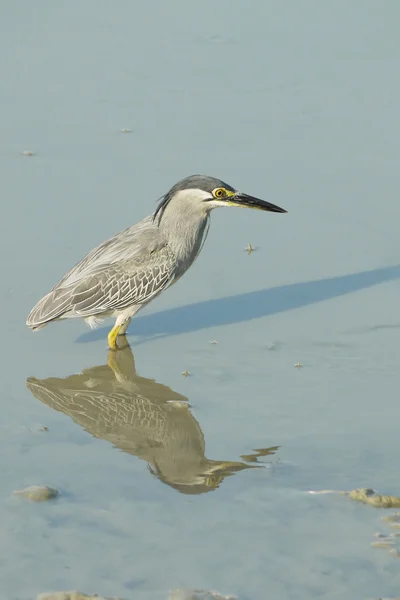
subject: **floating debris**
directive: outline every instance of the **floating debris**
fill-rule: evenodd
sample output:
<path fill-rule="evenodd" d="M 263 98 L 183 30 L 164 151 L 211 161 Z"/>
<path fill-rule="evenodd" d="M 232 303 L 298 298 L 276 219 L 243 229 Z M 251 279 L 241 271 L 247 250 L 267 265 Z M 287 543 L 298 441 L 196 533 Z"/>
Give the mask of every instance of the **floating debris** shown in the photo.
<path fill-rule="evenodd" d="M 249 243 L 245 249 L 249 255 L 256 250 L 255 249 L 250 243 Z"/>
<path fill-rule="evenodd" d="M 325 490 L 309 490 L 308 493 L 314 495 L 334 494 L 344 495 L 349 493 L 347 492 L 335 490 L 327 489 Z"/>
<path fill-rule="evenodd" d="M 23 155 L 26 156 L 33 156 L 34 154 L 35 153 L 29 150 L 25 150 L 24 152 L 23 150 Z"/>
<path fill-rule="evenodd" d="M 294 366 L 297 368 L 301 368 L 304 366 L 299 362 L 297 362 Z"/>
<path fill-rule="evenodd" d="M 131 133 L 131 129 L 125 128 L 123 128 L 119 130 L 121 131 L 119 132 L 124 133 Z"/>
<path fill-rule="evenodd" d="M 400 528 L 400 513 L 394 513 L 393 515 L 389 515 L 382 517 L 382 520 L 388 523 L 391 527 L 396 528 Z"/>
<path fill-rule="evenodd" d="M 185 377 L 187 377 L 191 375 L 191 373 L 186 370 L 182 372 L 182 375 Z"/>
<path fill-rule="evenodd" d="M 215 340 L 213 340 L 209 342 L 210 344 L 215 345 L 219 343 Z"/>
<path fill-rule="evenodd" d="M 37 502 L 47 501 L 56 498 L 59 494 L 58 490 L 47 486 L 34 485 L 26 488 L 22 490 L 18 490 L 14 491 L 14 495 L 18 495 L 22 496 L 27 499 Z"/>
<path fill-rule="evenodd" d="M 48 427 L 47 426 L 43 426 L 39 428 L 39 431 L 46 432 L 48 431 Z"/>
<path fill-rule="evenodd" d="M 41 593 L 37 598 L 37 600 L 123 600 L 120 598 L 112 597 L 103 597 L 96 594 L 92 594 L 88 595 L 77 591 L 58 591 L 60 592 Z"/>
<path fill-rule="evenodd" d="M 334 493 L 348 496 L 350 499 L 379 508 L 393 508 L 400 507 L 400 497 L 378 494 L 371 488 L 361 488 L 350 491 L 325 490 L 315 491 L 311 490 L 307 493 L 314 494 L 327 494 Z"/>
<path fill-rule="evenodd" d="M 400 532 L 397 530 L 400 526 L 400 513 L 394 513 L 394 514 L 385 516 L 381 518 L 388 526 L 396 530 L 385 534 L 379 532 L 375 534 L 375 538 L 378 538 L 373 542 L 371 543 L 371 547 L 387 549 L 392 556 L 400 557 Z"/>

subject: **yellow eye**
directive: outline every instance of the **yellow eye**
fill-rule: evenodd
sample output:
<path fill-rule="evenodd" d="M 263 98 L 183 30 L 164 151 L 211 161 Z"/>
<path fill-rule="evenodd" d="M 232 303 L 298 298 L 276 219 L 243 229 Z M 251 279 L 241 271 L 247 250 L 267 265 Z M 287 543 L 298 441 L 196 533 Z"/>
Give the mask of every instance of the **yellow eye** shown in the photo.
<path fill-rule="evenodd" d="M 221 198 L 225 196 L 226 194 L 226 192 L 224 188 L 218 188 L 213 191 L 214 198 Z"/>

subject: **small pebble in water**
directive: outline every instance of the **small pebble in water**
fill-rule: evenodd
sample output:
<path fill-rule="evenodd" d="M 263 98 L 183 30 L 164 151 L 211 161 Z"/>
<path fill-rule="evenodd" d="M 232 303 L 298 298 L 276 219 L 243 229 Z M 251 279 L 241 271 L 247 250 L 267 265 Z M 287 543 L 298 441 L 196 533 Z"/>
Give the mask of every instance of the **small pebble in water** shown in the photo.
<path fill-rule="evenodd" d="M 122 128 L 120 131 L 123 133 L 131 133 L 131 129 L 126 128 Z"/>
<path fill-rule="evenodd" d="M 38 502 L 47 501 L 57 497 L 59 493 L 56 489 L 46 486 L 34 485 L 26 488 L 22 490 L 18 490 L 14 491 L 14 495 L 19 495 L 23 497 L 32 501 Z"/>
<path fill-rule="evenodd" d="M 215 340 L 213 340 L 209 342 L 210 344 L 215 345 L 219 343 Z"/>
<path fill-rule="evenodd" d="M 48 431 L 48 427 L 47 426 L 43 426 L 39 428 L 39 431 L 46 432 Z"/>
<path fill-rule="evenodd" d="M 371 543 L 371 547 L 387 549 L 392 549 L 393 547 L 393 542 L 389 540 L 383 541 L 376 541 Z"/>
<path fill-rule="evenodd" d="M 26 149 L 23 153 L 24 156 L 32 156 L 35 154 L 31 151 L 27 150 Z"/>

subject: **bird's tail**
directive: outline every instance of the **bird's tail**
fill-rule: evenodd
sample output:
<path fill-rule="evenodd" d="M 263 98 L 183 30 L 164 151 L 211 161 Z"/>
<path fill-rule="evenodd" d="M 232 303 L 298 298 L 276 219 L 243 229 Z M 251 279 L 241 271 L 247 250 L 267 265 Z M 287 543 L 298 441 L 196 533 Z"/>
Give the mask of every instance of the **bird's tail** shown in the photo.
<path fill-rule="evenodd" d="M 26 323 L 34 332 L 44 327 L 49 323 L 63 317 L 70 307 L 71 291 L 67 288 L 60 288 L 53 290 L 46 295 L 36 304 L 27 317 Z"/>

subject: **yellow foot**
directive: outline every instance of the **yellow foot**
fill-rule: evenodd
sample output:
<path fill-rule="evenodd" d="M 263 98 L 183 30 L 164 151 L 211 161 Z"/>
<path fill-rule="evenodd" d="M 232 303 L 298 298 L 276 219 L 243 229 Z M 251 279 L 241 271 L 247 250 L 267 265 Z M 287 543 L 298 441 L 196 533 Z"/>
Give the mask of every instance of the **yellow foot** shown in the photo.
<path fill-rule="evenodd" d="M 120 324 L 119 326 L 115 325 L 109 333 L 108 336 L 108 342 L 109 348 L 113 350 L 117 350 L 118 349 L 117 342 L 117 338 L 121 329 L 121 328 Z"/>

